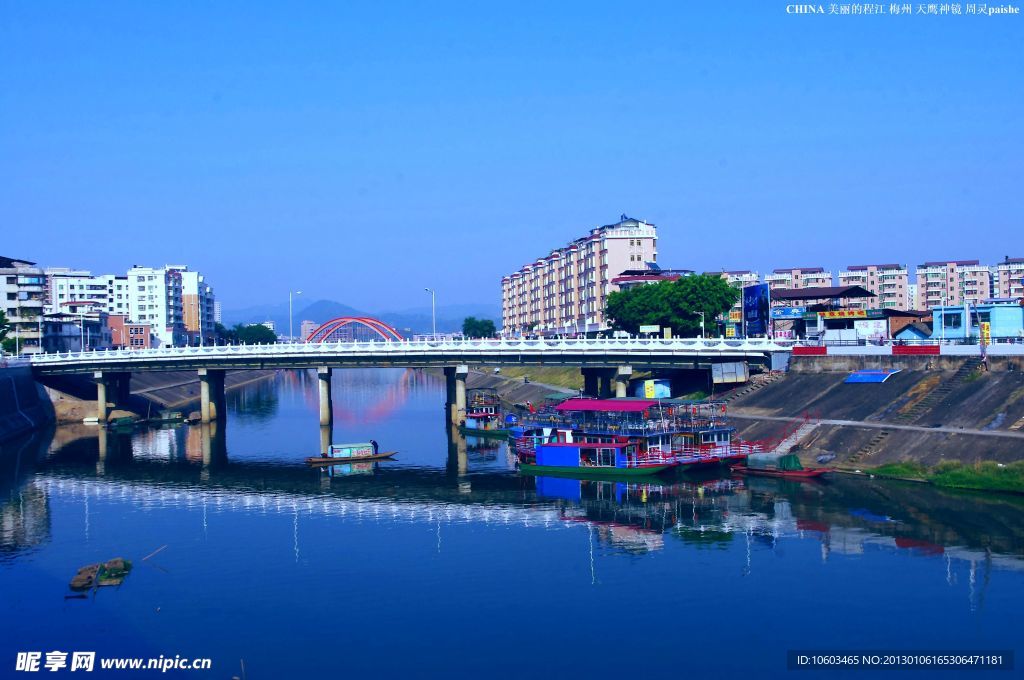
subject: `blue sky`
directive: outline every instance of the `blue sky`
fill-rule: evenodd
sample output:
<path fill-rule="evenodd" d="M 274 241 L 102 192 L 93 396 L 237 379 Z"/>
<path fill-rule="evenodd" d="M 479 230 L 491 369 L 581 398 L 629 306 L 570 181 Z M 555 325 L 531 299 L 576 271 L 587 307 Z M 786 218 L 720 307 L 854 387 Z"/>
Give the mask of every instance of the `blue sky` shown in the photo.
<path fill-rule="evenodd" d="M 836 270 L 848 264 L 1021 256 L 1024 63 L 1022 16 L 787 16 L 785 2 L 214 3 L 0 2 L 0 254 L 107 273 L 138 264 L 186 263 L 207 273 L 227 308 L 286 299 L 289 287 L 370 310 L 423 306 L 425 285 L 438 289 L 438 303 L 498 302 L 500 276 L 623 212 L 659 224 L 659 262 L 666 267 L 708 269 L 822 265 Z"/>

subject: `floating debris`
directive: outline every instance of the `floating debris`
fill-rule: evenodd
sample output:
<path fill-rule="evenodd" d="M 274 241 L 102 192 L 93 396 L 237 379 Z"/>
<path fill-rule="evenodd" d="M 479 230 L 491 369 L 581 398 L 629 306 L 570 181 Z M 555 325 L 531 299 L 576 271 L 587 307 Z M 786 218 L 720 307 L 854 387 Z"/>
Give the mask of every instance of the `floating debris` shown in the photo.
<path fill-rule="evenodd" d="M 90 590 L 95 587 L 104 586 L 117 586 L 121 584 L 132 568 L 131 562 L 122 558 L 118 557 L 104 563 L 92 564 L 81 567 L 71 581 L 70 586 L 71 590 L 78 592 Z"/>

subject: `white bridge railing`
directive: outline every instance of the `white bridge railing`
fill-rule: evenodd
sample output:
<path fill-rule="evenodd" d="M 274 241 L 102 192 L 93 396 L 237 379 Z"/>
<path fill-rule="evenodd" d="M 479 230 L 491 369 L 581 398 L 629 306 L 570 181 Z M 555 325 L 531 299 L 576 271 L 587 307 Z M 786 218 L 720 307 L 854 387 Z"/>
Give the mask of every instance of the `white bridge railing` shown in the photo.
<path fill-rule="evenodd" d="M 684 356 L 780 352 L 789 352 L 797 341 L 774 339 L 630 339 L 488 340 L 421 340 L 307 343 L 293 343 L 191 347 L 168 347 L 131 350 L 127 349 L 94 350 L 85 352 L 45 353 L 31 355 L 31 365 L 38 366 L 85 363 L 129 363 L 154 360 L 180 361 L 229 359 L 311 359 L 343 356 L 360 357 L 421 357 L 458 355 L 467 359 L 487 357 L 579 354 L 587 356 L 615 355 L 658 356 Z"/>

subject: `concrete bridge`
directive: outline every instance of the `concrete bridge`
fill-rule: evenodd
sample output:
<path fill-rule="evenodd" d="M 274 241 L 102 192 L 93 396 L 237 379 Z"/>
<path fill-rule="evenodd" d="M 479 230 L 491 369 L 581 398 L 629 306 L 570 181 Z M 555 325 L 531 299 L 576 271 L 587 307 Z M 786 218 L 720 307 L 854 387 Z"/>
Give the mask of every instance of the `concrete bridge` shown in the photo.
<path fill-rule="evenodd" d="M 586 394 L 624 397 L 634 368 L 702 368 L 711 363 L 725 361 L 767 360 L 772 354 L 791 352 L 795 341 L 764 339 L 596 339 L 528 340 L 504 339 L 500 340 L 396 340 L 195 347 L 174 347 L 139 350 L 112 350 L 32 355 L 30 363 L 36 377 L 63 375 L 91 375 L 97 384 L 98 419 L 106 421 L 108 404 L 128 398 L 131 372 L 171 370 L 196 370 L 200 379 L 201 415 L 204 423 L 224 418 L 224 371 L 229 370 L 264 369 L 316 369 L 319 377 L 320 425 L 331 425 L 331 378 L 334 368 L 399 367 L 442 367 L 446 377 L 449 420 L 456 424 L 465 412 L 465 379 L 471 366 L 548 365 L 580 367 L 584 377 Z"/>

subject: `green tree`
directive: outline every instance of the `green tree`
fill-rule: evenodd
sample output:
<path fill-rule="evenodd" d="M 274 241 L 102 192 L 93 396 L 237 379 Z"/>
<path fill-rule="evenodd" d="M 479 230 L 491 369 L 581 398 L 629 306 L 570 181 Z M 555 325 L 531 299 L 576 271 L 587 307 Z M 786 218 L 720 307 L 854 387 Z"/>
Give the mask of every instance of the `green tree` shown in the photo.
<path fill-rule="evenodd" d="M 462 332 L 465 338 L 488 338 L 493 337 L 496 333 L 496 328 L 494 322 L 489 319 L 479 319 L 471 316 L 464 319 L 462 326 Z"/>
<path fill-rule="evenodd" d="M 16 342 L 15 338 L 5 338 L 2 340 L 0 340 L 0 348 L 4 353 L 11 354 L 15 354 L 16 348 Z"/>
<path fill-rule="evenodd" d="M 214 331 L 217 344 L 238 344 L 238 340 L 237 333 L 233 327 L 232 329 L 226 328 L 221 322 L 215 322 L 214 327 Z"/>
<path fill-rule="evenodd" d="M 11 325 L 8 320 L 4 311 L 5 310 L 0 309 L 0 341 L 2 341 L 6 338 L 8 334 L 11 329 Z"/>
<path fill-rule="evenodd" d="M 711 275 L 685 276 L 675 281 L 665 281 L 654 284 L 637 286 L 626 290 L 611 293 L 608 298 L 605 311 L 614 329 L 637 334 L 641 325 L 656 325 L 671 329 L 674 336 L 683 337 L 696 337 L 700 335 L 701 311 L 704 315 L 706 331 L 714 332 L 717 317 L 728 312 L 739 298 L 740 292 L 719 276 Z"/>
<path fill-rule="evenodd" d="M 260 324 L 252 324 L 248 325 L 240 324 L 236 324 L 232 330 L 237 338 L 237 342 L 248 344 L 273 344 L 277 342 L 277 337 L 275 332 Z"/>

